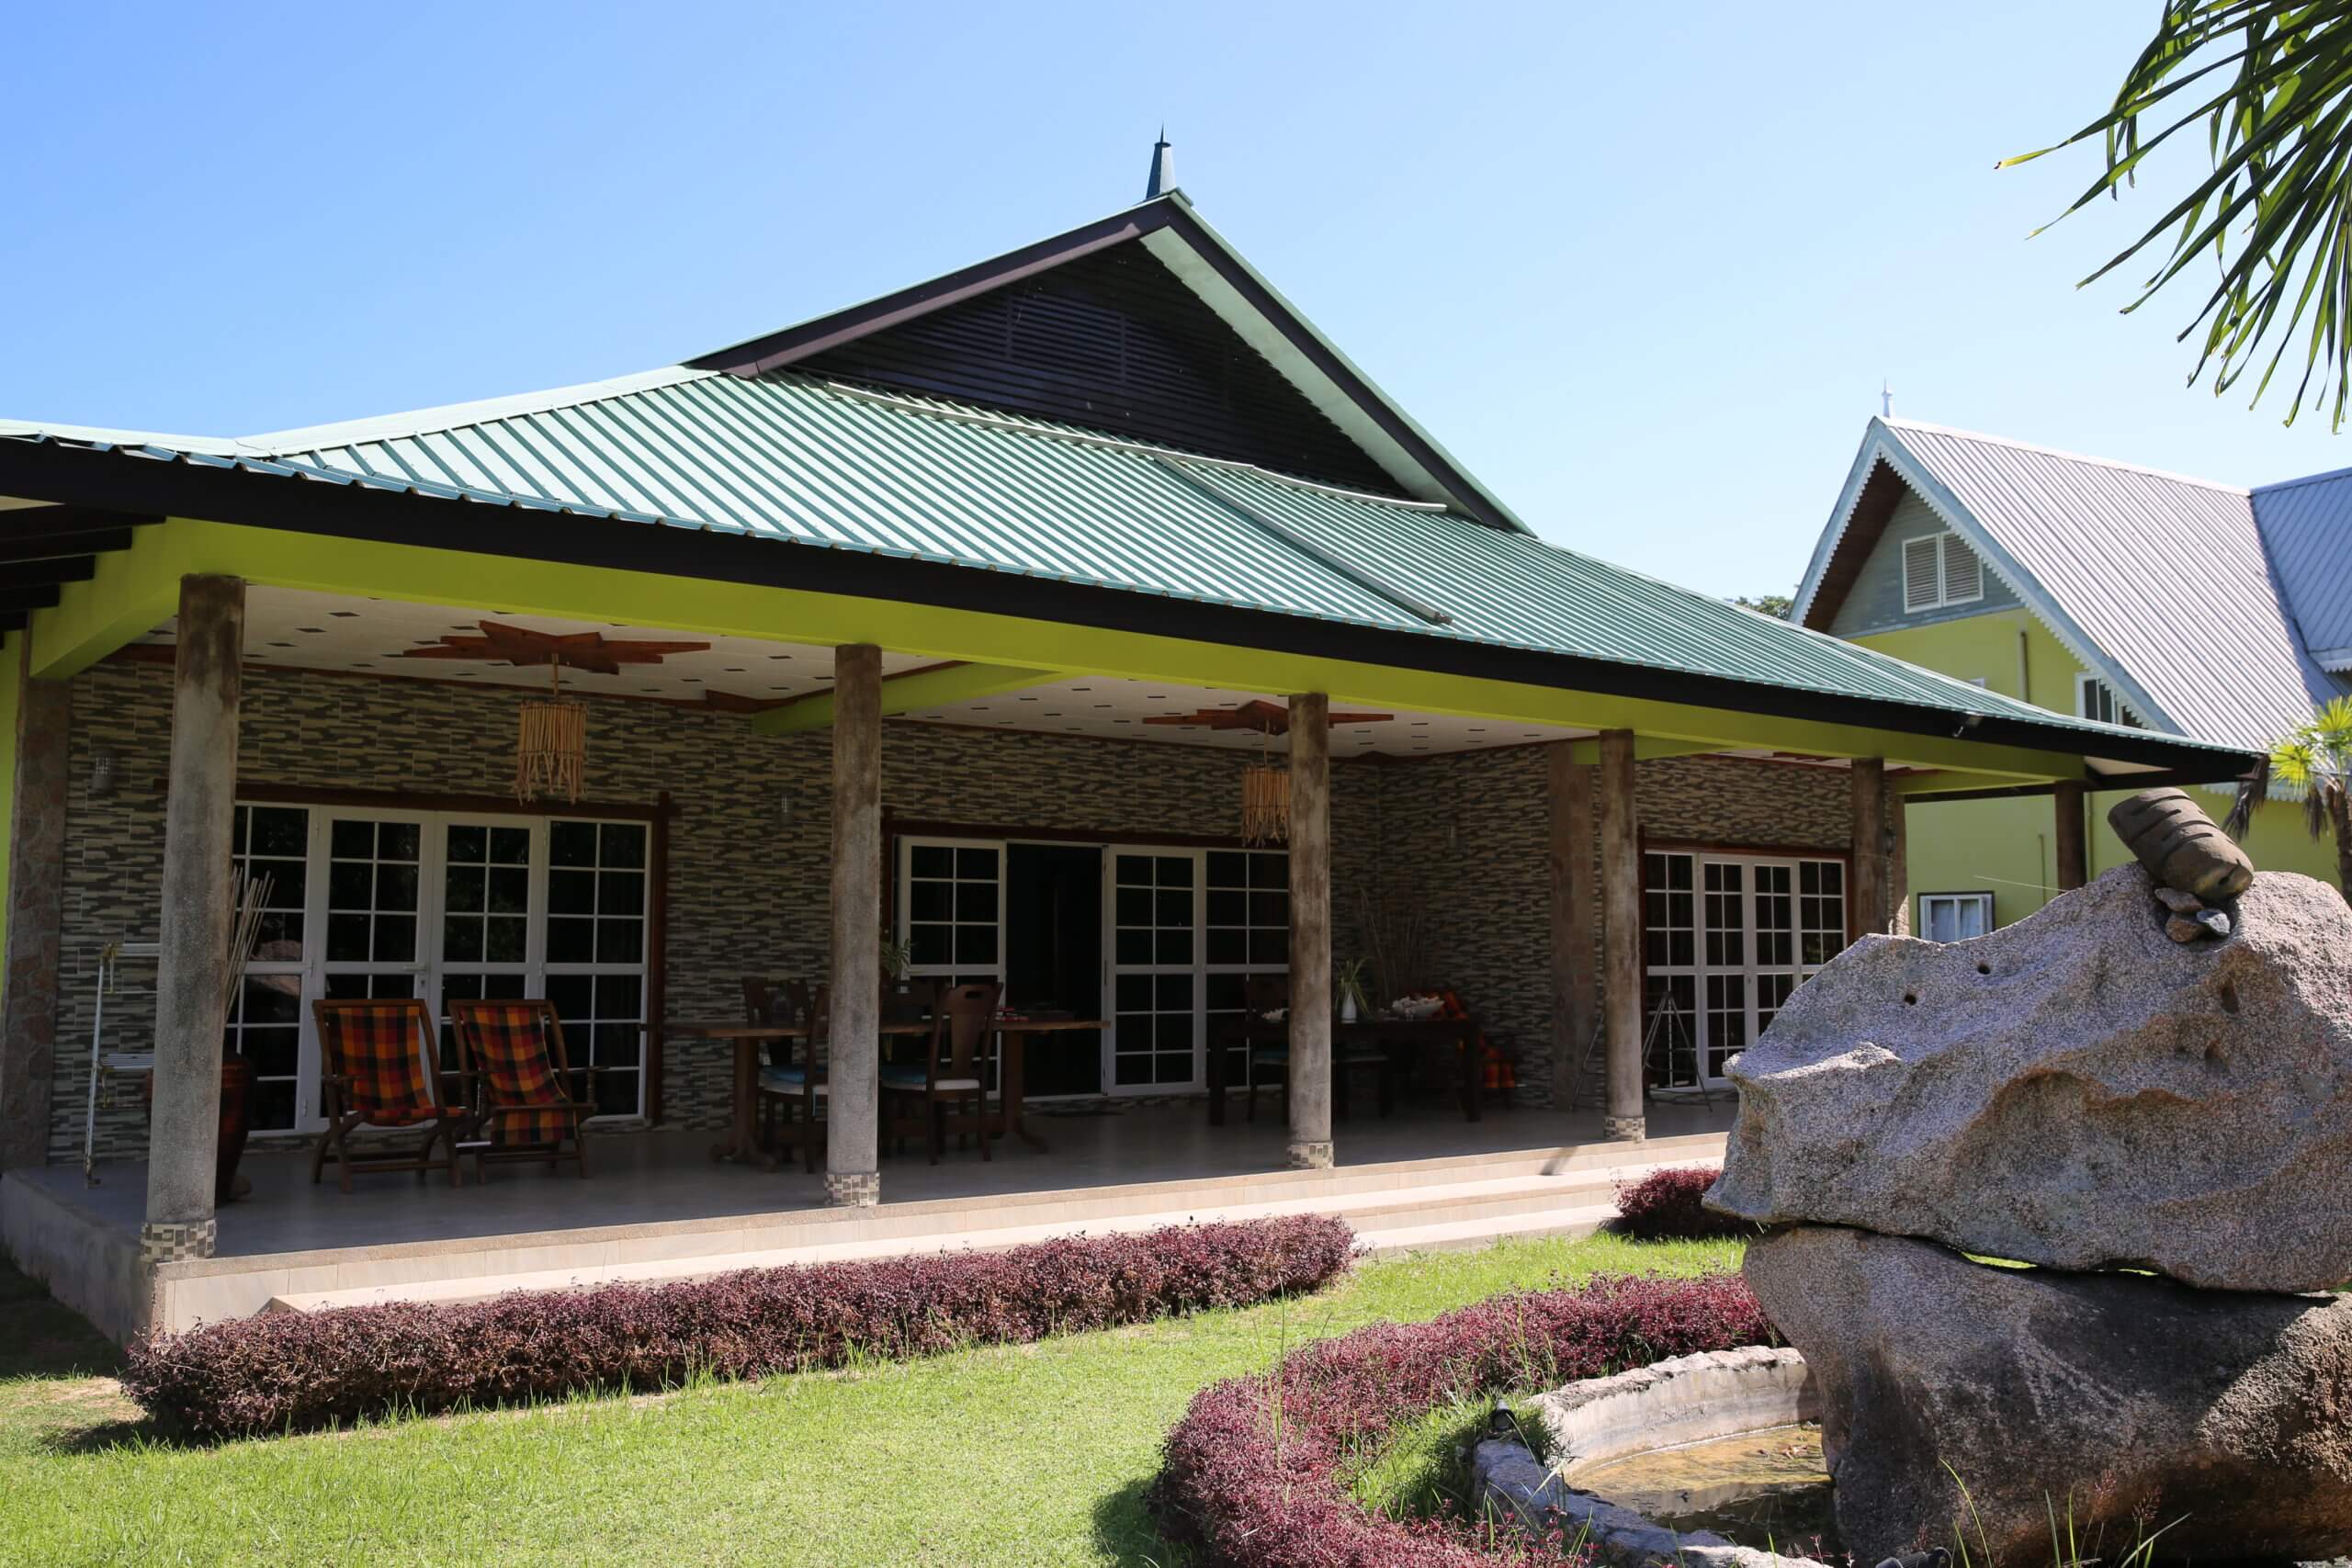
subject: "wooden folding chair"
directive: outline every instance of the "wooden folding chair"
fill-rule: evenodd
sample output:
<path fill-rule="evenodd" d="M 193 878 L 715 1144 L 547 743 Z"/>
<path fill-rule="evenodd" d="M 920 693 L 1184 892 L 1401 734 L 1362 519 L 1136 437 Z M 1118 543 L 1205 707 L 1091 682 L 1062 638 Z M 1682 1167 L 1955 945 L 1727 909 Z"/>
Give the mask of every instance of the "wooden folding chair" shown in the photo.
<path fill-rule="evenodd" d="M 551 1168 L 564 1158 L 576 1162 L 581 1177 L 586 1177 L 584 1122 L 595 1112 L 594 1066 L 571 1066 L 560 1022 L 552 1005 L 545 999 L 493 1000 L 459 999 L 448 1003 L 462 1067 L 477 1085 L 479 1100 L 474 1111 L 488 1144 L 471 1145 L 479 1180 L 485 1163 L 543 1160 Z"/>
<path fill-rule="evenodd" d="M 427 1171 L 435 1167 L 434 1149 L 447 1142 L 446 1163 L 453 1188 L 462 1185 L 457 1145 L 475 1127 L 464 1075 L 439 1072 L 434 1018 L 423 998 L 314 999 L 312 1006 L 322 1054 L 322 1111 L 328 1123 L 313 1151 L 312 1181 L 318 1182 L 330 1152 L 338 1162 L 341 1190 L 351 1192 L 353 1171 Z M 352 1146 L 354 1133 L 423 1133 L 423 1143 L 378 1152 Z"/>

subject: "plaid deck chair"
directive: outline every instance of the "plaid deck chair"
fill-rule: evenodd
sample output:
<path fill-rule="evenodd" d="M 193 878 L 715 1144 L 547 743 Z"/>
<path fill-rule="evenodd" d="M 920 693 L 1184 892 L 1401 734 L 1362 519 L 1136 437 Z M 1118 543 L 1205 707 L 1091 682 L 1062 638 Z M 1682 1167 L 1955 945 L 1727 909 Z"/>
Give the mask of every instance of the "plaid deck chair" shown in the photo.
<path fill-rule="evenodd" d="M 448 1004 L 463 1063 L 480 1086 L 479 1115 L 489 1138 L 489 1147 L 474 1147 L 478 1177 L 485 1161 L 543 1158 L 550 1166 L 566 1157 L 577 1162 L 581 1177 L 585 1178 L 584 1118 L 594 1114 L 593 1067 L 571 1067 L 561 1026 L 549 1001 L 531 1000 L 456 1000 Z"/>
<path fill-rule="evenodd" d="M 312 1181 L 318 1182 L 330 1152 L 338 1162 L 341 1190 L 350 1192 L 354 1170 L 425 1172 L 435 1167 L 434 1149 L 447 1143 L 446 1162 L 453 1187 L 461 1185 L 457 1145 L 474 1126 L 460 1075 L 442 1075 L 436 1066 L 434 1021 L 424 1001 L 413 998 L 312 1001 L 322 1057 L 322 1109 L 328 1123 L 313 1153 Z M 381 1149 L 354 1149 L 350 1134 L 364 1129 L 423 1132 L 422 1144 L 395 1144 Z M 458 1079 L 458 1093 L 449 1094 L 445 1079 Z"/>

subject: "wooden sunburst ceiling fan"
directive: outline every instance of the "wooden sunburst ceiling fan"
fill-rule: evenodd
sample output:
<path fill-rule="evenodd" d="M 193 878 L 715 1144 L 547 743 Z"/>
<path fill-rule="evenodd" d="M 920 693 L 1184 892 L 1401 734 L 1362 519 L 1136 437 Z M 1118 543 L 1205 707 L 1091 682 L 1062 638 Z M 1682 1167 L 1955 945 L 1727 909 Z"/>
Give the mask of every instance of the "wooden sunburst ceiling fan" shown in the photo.
<path fill-rule="evenodd" d="M 404 649 L 401 657 L 503 663 L 519 667 L 560 666 L 593 673 L 617 674 L 626 665 L 658 665 L 669 655 L 708 650 L 707 642 L 607 639 L 601 632 L 554 634 L 485 620 L 479 623 L 482 636 L 447 635 L 438 644 Z"/>
<path fill-rule="evenodd" d="M 1167 714 L 1146 716 L 1142 721 L 1145 725 L 1193 727 L 1222 730 L 1249 729 L 1268 735 L 1286 734 L 1291 722 L 1287 706 L 1258 698 L 1231 708 L 1202 709 L 1191 714 Z M 1333 712 L 1328 717 L 1332 726 L 1388 721 L 1395 717 L 1389 713 Z"/>

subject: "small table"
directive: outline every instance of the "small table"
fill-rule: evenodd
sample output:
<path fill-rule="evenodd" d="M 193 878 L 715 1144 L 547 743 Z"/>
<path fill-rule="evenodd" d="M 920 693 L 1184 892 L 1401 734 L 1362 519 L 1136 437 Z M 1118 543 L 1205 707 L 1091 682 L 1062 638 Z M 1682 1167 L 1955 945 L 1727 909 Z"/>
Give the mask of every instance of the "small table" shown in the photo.
<path fill-rule="evenodd" d="M 1344 1043 L 1373 1044 L 1385 1051 L 1394 1065 L 1401 1058 L 1422 1055 L 1433 1047 L 1452 1045 L 1459 1058 L 1460 1093 L 1465 1121 L 1481 1121 L 1478 1091 L 1484 1069 L 1476 1045 L 1482 1028 L 1476 1017 L 1421 1019 L 1371 1018 L 1332 1022 L 1333 1066 L 1335 1076 L 1343 1069 L 1336 1047 Z M 1245 1017 L 1228 1024 L 1212 1046 L 1208 1068 L 1210 1124 L 1223 1125 L 1226 1061 L 1231 1046 L 1288 1042 L 1288 1022 Z"/>
<path fill-rule="evenodd" d="M 808 1038 L 811 1029 L 806 1024 L 752 1024 L 740 1021 L 681 1021 L 664 1024 L 664 1038 L 729 1040 L 734 1043 L 730 1133 L 710 1150 L 713 1159 L 739 1161 L 759 1156 L 756 1120 L 759 1047 L 770 1040 Z M 1046 1141 L 1026 1129 L 1023 1115 L 1023 1058 L 1030 1035 L 1106 1029 L 1103 1020 L 1006 1018 L 991 1024 L 1003 1037 L 1001 1082 L 1001 1130 L 1045 1153 Z M 927 1036 L 933 1027 L 929 1021 L 881 1021 L 876 1031 L 884 1039 Z"/>

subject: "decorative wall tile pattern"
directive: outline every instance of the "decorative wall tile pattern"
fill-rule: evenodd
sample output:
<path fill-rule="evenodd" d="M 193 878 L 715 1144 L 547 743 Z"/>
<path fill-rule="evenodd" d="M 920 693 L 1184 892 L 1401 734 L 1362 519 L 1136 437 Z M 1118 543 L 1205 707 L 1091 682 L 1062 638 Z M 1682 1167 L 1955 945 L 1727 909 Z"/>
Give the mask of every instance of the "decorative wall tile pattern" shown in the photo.
<path fill-rule="evenodd" d="M 586 796 L 598 803 L 649 805 L 671 792 L 667 1010 L 671 1017 L 733 1015 L 741 975 L 819 975 L 826 956 L 829 736 L 761 737 L 740 717 L 663 703 L 592 701 Z M 1521 1051 L 1521 1098 L 1543 1100 L 1550 1090 L 1545 754 L 1534 746 L 1334 769 L 1334 946 L 1343 959 L 1365 951 L 1365 901 L 1409 896 L 1425 910 L 1431 967 Z M 155 936 L 170 720 L 169 668 L 108 660 L 73 682 L 62 931 L 49 1157 L 79 1159 L 96 966 L 105 943 Z M 899 820 L 996 824 L 1122 838 L 1232 834 L 1248 752 L 898 723 L 885 727 L 885 807 Z M 241 777 L 248 783 L 496 795 L 510 789 L 517 691 L 248 669 L 240 746 Z M 1638 811 L 1651 840 L 1845 848 L 1849 814 L 1843 772 L 1726 759 L 1685 759 L 1641 764 Z M 680 1041 L 664 1055 L 664 1125 L 716 1128 L 727 1121 L 727 1045 Z M 144 1121 L 134 1093 L 119 1093 L 99 1113 L 101 1157 L 138 1157 L 145 1146 Z M 127 992 L 107 1001 L 108 1048 L 144 1046 L 153 1021 L 152 998 Z M 91 757 L 104 748 L 119 758 L 112 792 L 91 793 Z"/>

